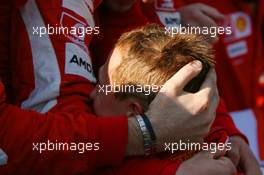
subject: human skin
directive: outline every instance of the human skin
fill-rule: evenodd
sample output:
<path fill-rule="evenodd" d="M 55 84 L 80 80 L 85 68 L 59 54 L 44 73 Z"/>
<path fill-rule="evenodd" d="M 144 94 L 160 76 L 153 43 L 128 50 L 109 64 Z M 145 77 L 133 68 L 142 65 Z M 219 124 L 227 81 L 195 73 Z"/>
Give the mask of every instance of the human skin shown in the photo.
<path fill-rule="evenodd" d="M 204 83 L 201 88 L 201 90 L 196 93 L 188 93 L 183 91 L 183 89 L 188 82 L 196 76 L 198 75 L 202 67 L 201 63 L 199 61 L 195 61 L 188 64 L 179 71 L 169 80 L 165 84 L 150 105 L 149 110 L 145 112 L 149 117 L 157 136 L 158 151 L 162 151 L 165 142 L 169 142 L 178 141 L 182 138 L 187 138 L 192 141 L 197 142 L 201 142 L 206 134 L 207 134 L 214 119 L 216 108 L 218 104 L 218 95 L 216 87 L 216 76 L 213 70 L 209 73 Z M 128 110 L 136 106 L 131 104 L 127 101 L 121 103 L 114 98 L 113 94 L 104 95 L 106 94 L 98 91 L 98 85 L 107 85 L 111 84 L 111 75 L 120 62 L 120 52 L 115 48 L 109 60 L 100 68 L 99 83 L 91 95 L 94 101 L 93 105 L 95 113 L 101 116 L 126 115 Z M 133 141 L 138 143 L 131 144 L 137 147 L 137 145 L 142 145 L 142 138 Z M 137 139 L 140 132 L 139 127 L 134 129 Z M 135 118 L 129 118 L 129 121 L 134 121 L 137 127 Z M 135 153 L 128 152 L 128 155 L 135 155 Z M 163 120 L 165 116 L 167 120 Z"/>
<path fill-rule="evenodd" d="M 260 174 L 260 170 L 257 162 L 250 149 L 246 143 L 240 136 L 234 136 L 229 138 L 232 144 L 232 148 L 227 155 L 232 161 L 228 159 L 221 159 L 222 162 L 218 161 L 213 161 L 213 162 L 209 159 L 207 159 L 203 156 L 198 156 L 194 158 L 196 161 L 203 162 L 203 164 L 208 165 L 208 171 L 214 171 L 210 168 L 214 163 L 216 168 L 214 170 L 216 174 L 219 173 L 228 174 L 228 172 L 233 172 L 233 167 L 237 166 L 239 161 L 242 167 L 245 167 L 246 174 L 250 175 L 256 174 Z M 121 101 L 115 98 L 113 92 L 107 95 L 104 93 L 98 93 L 98 84 L 96 89 L 90 94 L 94 101 L 94 109 L 96 113 L 100 116 L 122 115 L 133 116 L 144 112 L 144 110 L 140 103 L 139 99 L 131 98 L 126 99 Z M 114 49 L 113 53 L 107 63 L 100 68 L 99 75 L 99 85 L 114 85 L 114 82 L 111 81 L 111 75 L 115 70 L 115 69 L 120 63 L 121 54 L 118 49 Z M 207 168 L 200 169 L 194 166 L 187 165 L 194 161 L 189 161 L 184 163 L 184 167 L 180 169 L 179 173 L 183 172 L 188 173 L 200 171 L 205 171 Z M 229 166 L 222 167 L 223 162 Z M 229 164 L 233 162 L 233 165 L 229 165 Z M 135 134 L 138 130 L 135 130 Z"/>
<path fill-rule="evenodd" d="M 98 86 L 107 85 L 112 85 L 115 83 L 111 81 L 111 75 L 120 62 L 120 54 L 118 49 L 114 50 L 112 55 L 106 64 L 101 67 L 99 73 L 99 83 L 96 89 L 92 92 L 91 96 L 94 101 L 94 107 L 95 111 L 99 116 L 116 115 L 121 115 L 125 114 L 129 116 L 133 116 L 141 113 L 145 111 L 141 106 L 139 100 L 134 98 L 129 98 L 125 100 L 119 101 L 121 100 L 116 99 L 113 93 L 107 94 L 98 92 Z M 218 175 L 233 175 L 236 171 L 235 167 L 231 161 L 227 158 L 223 157 L 217 160 L 213 158 L 213 154 L 204 151 L 199 153 L 187 161 L 183 162 L 177 170 L 176 175 L 183 175 L 204 174 L 206 173 Z M 133 119 L 133 117 L 130 118 Z"/>
<path fill-rule="evenodd" d="M 191 26 L 206 27 L 217 27 L 217 23 L 225 18 L 225 16 L 215 8 L 202 3 L 196 3 L 184 6 L 183 6 L 176 10 L 180 13 L 182 25 L 187 26 L 187 25 Z M 230 152 L 227 156 L 233 160 L 235 158 L 230 156 L 233 155 L 243 160 L 240 165 L 247 175 L 258 174 L 259 170 L 259 166 L 257 162 L 255 157 L 253 156 L 248 156 L 249 152 L 252 155 L 252 152 L 247 144 L 241 137 L 240 140 L 233 143 L 234 147 L 242 147 L 239 152 L 234 149 L 230 151 Z M 126 1 L 118 0 L 105 0 L 106 4 L 111 10 L 119 12 L 123 12 L 129 10 L 137 0 L 130 0 Z M 213 37 L 207 36 L 209 43 L 215 43 L 218 41 L 218 37 Z M 143 2 L 151 3 L 155 1 L 152 0 L 143 0 Z M 160 102 L 161 101 L 157 101 L 157 107 Z M 260 82 L 264 78 L 260 78 Z M 107 3 L 107 1 L 110 2 L 112 3 Z M 235 161 L 233 161 L 235 166 Z M 127 4 L 124 3 L 127 2 Z M 122 6 L 123 3 L 123 8 Z M 253 165 L 250 164 L 255 164 Z"/>

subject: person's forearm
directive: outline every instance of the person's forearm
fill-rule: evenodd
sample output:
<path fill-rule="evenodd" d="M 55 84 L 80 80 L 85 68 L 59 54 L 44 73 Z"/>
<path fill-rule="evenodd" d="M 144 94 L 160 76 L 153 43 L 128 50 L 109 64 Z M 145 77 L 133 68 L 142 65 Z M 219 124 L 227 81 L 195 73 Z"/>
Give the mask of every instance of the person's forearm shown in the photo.
<path fill-rule="evenodd" d="M 126 154 L 126 156 L 134 156 L 145 155 L 144 144 L 143 136 L 138 123 L 134 116 L 128 119 L 128 144 Z M 157 127 L 160 126 L 159 122 L 156 122 L 156 120 L 152 118 L 150 118 L 150 121 L 153 128 L 155 132 L 156 137 L 155 150 L 157 152 L 163 152 L 164 150 L 163 146 L 164 144 L 164 136 L 162 132 L 157 132 L 161 130 Z"/>
<path fill-rule="evenodd" d="M 141 135 L 139 127 L 135 118 L 133 117 L 132 117 L 128 119 L 128 144 L 126 154 L 127 156 L 142 155 L 144 154 L 143 139 L 142 135 Z"/>
<path fill-rule="evenodd" d="M 0 53 L 0 78 L 3 83 L 7 87 L 7 98 L 11 92 L 10 90 L 11 84 L 11 70 L 9 62 L 10 57 L 9 56 L 9 46 L 8 48 L 9 42 L 9 36 L 11 29 L 10 30 L 11 6 L 11 2 L 7 0 L 5 0 L 1 3 L 0 8 Z"/>
<path fill-rule="evenodd" d="M 128 129 L 126 116 L 104 118 L 95 116 L 89 113 L 83 113 L 75 112 L 71 113 L 63 112 L 50 112 L 45 114 L 41 114 L 33 111 L 25 110 L 15 106 L 11 105 L 5 103 L 4 88 L 0 81 L 0 148 L 5 152 L 8 157 L 6 168 L 0 168 L 0 174 L 13 174 L 18 171 L 21 174 L 39 174 L 40 171 L 43 174 L 50 174 L 56 168 L 60 173 L 77 174 L 81 171 L 91 171 L 100 166 L 115 166 L 120 164 L 124 158 L 128 140 L 127 142 Z M 75 150 L 69 147 L 61 148 L 54 147 L 50 149 L 48 145 L 62 144 L 65 145 L 70 145 L 74 144 L 79 146 Z M 90 165 L 81 170 L 77 168 L 81 164 Z M 55 167 L 47 169 L 43 173 L 43 164 L 48 167 Z M 34 167 L 34 171 L 23 167 Z M 82 148 L 78 145 L 85 145 Z M 59 159 L 65 161 L 55 161 Z M 64 166 L 70 162 L 69 166 Z M 14 166 L 18 169 L 13 170 Z M 37 159 L 39 162 L 33 161 Z"/>

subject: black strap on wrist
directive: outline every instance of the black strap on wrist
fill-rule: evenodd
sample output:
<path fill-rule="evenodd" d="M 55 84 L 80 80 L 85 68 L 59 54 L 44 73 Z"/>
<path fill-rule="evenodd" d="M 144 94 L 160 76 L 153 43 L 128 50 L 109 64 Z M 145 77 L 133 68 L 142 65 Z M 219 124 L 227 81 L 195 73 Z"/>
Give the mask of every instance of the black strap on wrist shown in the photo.
<path fill-rule="evenodd" d="M 154 142 L 152 143 L 156 142 L 156 136 L 154 130 L 150 121 L 146 114 L 141 114 L 141 116 L 143 119 L 146 125 L 147 130 L 148 130 L 152 141 Z"/>
<path fill-rule="evenodd" d="M 145 114 L 141 114 L 136 116 L 136 119 L 140 128 L 142 135 L 144 144 L 144 148 L 145 156 L 148 156 L 154 154 L 156 151 L 156 136 L 155 134 L 152 126 L 151 123 L 148 118 Z"/>

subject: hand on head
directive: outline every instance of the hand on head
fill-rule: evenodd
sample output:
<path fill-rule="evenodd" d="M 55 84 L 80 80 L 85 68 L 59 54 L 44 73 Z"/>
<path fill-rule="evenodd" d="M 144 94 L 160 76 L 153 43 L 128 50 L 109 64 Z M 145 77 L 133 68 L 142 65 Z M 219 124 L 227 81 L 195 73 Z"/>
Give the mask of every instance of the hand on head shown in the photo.
<path fill-rule="evenodd" d="M 146 113 L 149 117 L 152 123 L 158 138 L 158 145 L 164 145 L 164 142 L 174 142 L 184 138 L 196 142 L 201 142 L 206 134 L 208 134 L 211 125 L 215 117 L 215 112 L 218 105 L 218 99 L 219 101 L 218 93 L 216 85 L 216 75 L 214 70 L 211 70 L 208 74 L 205 81 L 199 91 L 195 93 L 188 93 L 182 90 L 188 82 L 196 76 L 198 75 L 202 68 L 202 64 L 198 61 L 193 61 L 185 66 L 179 71 L 170 79 L 167 81 L 156 97 L 152 102 L 149 109 Z"/>

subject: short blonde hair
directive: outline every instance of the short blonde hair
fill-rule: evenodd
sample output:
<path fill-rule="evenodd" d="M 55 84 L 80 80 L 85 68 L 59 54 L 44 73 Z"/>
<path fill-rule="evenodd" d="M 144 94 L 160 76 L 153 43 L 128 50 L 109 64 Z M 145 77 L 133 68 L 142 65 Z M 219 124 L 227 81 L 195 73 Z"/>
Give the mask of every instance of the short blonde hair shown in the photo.
<path fill-rule="evenodd" d="M 214 66 L 214 57 L 211 45 L 209 45 L 203 37 L 190 34 L 181 35 L 181 34 L 174 35 L 173 37 L 165 33 L 165 29 L 155 24 L 150 24 L 123 34 L 114 47 L 119 49 L 122 57 L 121 62 L 113 72 L 111 76 L 112 81 L 117 85 L 133 85 L 137 86 L 154 85 L 161 86 L 173 75 L 186 64 L 194 60 L 199 60 L 203 63 L 203 68 L 200 74 L 189 83 L 185 88 L 186 91 L 193 92 L 197 91 L 200 87 L 210 67 Z M 135 97 L 141 99 L 142 102 L 147 103 L 143 106 L 147 107 L 156 95 L 156 93 L 152 93 L 149 95 L 145 95 L 145 93 L 127 92 L 119 92 L 115 94 L 118 99 L 123 100 L 129 97 Z"/>

